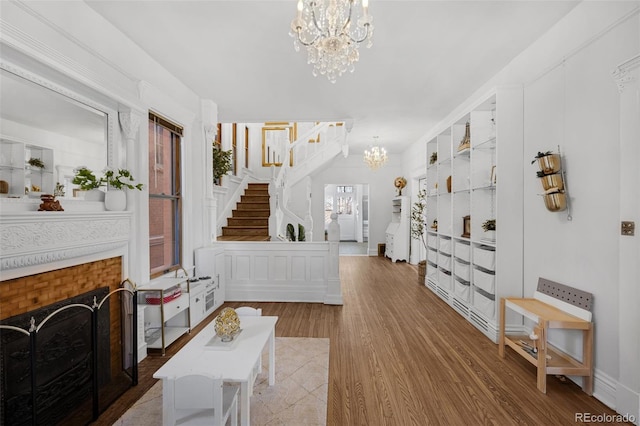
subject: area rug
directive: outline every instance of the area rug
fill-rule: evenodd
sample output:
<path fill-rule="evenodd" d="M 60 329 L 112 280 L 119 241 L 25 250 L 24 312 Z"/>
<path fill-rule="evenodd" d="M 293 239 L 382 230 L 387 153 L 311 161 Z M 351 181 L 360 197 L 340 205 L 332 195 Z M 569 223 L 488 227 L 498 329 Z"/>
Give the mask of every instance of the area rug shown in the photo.
<path fill-rule="evenodd" d="M 294 338 L 276 337 L 276 357 L 275 386 L 268 387 L 268 359 L 266 350 L 263 354 L 262 372 L 257 377 L 252 396 L 250 409 L 251 425 L 326 425 L 329 357 L 329 338 Z M 162 424 L 162 384 L 160 380 L 118 420 L 113 424 L 121 426 L 157 426 Z"/>

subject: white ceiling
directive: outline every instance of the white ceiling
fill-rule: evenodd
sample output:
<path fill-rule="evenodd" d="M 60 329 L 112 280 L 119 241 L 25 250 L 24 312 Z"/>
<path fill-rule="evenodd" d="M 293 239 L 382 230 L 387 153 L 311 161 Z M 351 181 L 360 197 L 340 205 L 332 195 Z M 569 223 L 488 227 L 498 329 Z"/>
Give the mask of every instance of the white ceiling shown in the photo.
<path fill-rule="evenodd" d="M 136 1 L 87 0 L 88 4 L 136 43 L 202 98 L 214 100 L 218 105 L 220 122 L 306 121 L 353 120 L 354 125 L 348 139 L 352 153 L 362 152 L 377 135 L 390 153 L 400 153 L 423 135 L 576 5 L 577 1 L 436 1 L 370 0 L 370 13 L 374 18 L 375 32 L 373 48 L 360 47 L 360 59 L 353 74 L 345 74 L 333 85 L 324 76 L 313 77 L 304 52 L 295 52 L 288 31 L 296 10 L 296 0 Z"/>

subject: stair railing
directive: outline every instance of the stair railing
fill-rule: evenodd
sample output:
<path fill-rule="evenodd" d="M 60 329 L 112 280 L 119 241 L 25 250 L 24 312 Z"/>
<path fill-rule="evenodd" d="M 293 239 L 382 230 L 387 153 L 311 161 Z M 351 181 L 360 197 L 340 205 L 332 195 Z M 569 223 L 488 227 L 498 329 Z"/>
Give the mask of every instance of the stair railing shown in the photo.
<path fill-rule="evenodd" d="M 284 160 L 276 176 L 274 169 L 272 176 L 274 182 L 270 187 L 275 195 L 272 205 L 272 216 L 275 216 L 274 221 L 270 221 L 270 234 L 281 240 L 286 240 L 285 231 L 286 223 L 294 224 L 297 236 L 297 224 L 301 224 L 305 227 L 306 240 L 312 240 L 312 233 L 313 225 L 310 196 L 311 192 L 311 183 L 309 178 L 306 185 L 307 207 L 303 218 L 288 208 L 292 187 L 297 183 L 308 176 L 311 171 L 335 156 L 336 151 L 330 156 L 325 155 L 329 148 L 338 146 L 344 153 L 346 145 L 346 132 L 342 123 L 332 122 L 322 122 L 317 124 L 307 131 L 302 133 L 293 143 L 285 147 L 281 155 Z M 291 167 L 291 154 L 295 164 Z M 310 143 L 313 138 L 314 142 Z"/>

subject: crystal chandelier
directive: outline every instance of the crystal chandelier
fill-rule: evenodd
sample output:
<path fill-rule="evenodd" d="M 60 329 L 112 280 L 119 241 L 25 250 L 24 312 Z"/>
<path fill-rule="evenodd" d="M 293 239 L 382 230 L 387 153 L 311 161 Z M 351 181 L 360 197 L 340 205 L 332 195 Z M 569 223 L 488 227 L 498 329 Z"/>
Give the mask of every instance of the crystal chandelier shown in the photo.
<path fill-rule="evenodd" d="M 385 149 L 379 145 L 375 145 L 369 149 L 364 151 L 364 162 L 374 171 L 386 163 L 387 159 L 387 154 Z M 377 140 L 377 137 L 373 138 Z"/>
<path fill-rule="evenodd" d="M 366 41 L 366 47 L 371 47 L 373 32 L 372 18 L 368 13 L 368 0 L 362 0 L 361 7 L 358 7 L 360 0 L 298 0 L 297 7 L 297 15 L 291 24 L 290 35 L 295 38 L 294 45 L 295 50 L 299 51 L 301 46 L 306 47 L 308 52 L 308 62 L 314 66 L 313 75 L 323 74 L 333 83 L 348 69 L 352 73 L 359 58 L 358 45 Z"/>

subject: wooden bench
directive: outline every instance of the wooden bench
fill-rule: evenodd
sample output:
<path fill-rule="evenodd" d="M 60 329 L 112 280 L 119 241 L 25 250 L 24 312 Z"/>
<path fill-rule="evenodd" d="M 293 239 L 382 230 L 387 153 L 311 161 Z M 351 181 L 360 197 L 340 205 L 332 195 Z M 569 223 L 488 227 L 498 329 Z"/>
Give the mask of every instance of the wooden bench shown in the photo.
<path fill-rule="evenodd" d="M 541 392 L 546 393 L 546 376 L 550 374 L 561 375 L 584 376 L 582 389 L 590 396 L 593 391 L 593 328 L 591 308 L 593 298 L 592 294 L 545 279 L 539 278 L 537 290 L 532 298 L 502 298 L 500 302 L 500 329 L 499 356 L 505 358 L 505 345 L 510 347 L 518 354 L 537 367 L 537 387 Z M 581 362 L 551 345 L 547 341 L 549 329 L 568 329 L 583 330 L 583 358 Z M 505 335 L 505 316 L 507 308 L 535 322 L 533 334 L 537 335 L 537 340 L 525 335 Z"/>

